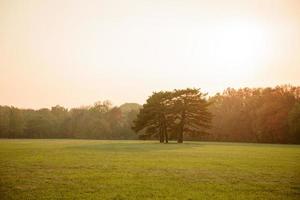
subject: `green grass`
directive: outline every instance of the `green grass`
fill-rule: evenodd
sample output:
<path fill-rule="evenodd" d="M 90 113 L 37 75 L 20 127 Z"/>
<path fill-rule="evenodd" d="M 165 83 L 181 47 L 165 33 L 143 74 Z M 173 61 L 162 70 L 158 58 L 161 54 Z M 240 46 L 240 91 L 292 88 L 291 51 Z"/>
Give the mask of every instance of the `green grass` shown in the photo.
<path fill-rule="evenodd" d="M 154 141 L 150 142 L 140 141 L 108 141 L 86 140 L 0 140 L 0 199 L 147 199 L 300 199 L 300 146 L 292 145 L 247 144 L 235 143 L 187 142 L 183 144 L 160 144 Z"/>

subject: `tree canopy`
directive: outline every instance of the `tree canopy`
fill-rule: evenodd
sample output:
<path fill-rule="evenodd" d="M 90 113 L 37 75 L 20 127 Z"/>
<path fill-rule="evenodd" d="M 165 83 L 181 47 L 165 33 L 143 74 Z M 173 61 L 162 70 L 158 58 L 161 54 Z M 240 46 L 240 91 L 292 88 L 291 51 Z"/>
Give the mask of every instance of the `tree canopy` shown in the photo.
<path fill-rule="evenodd" d="M 178 143 L 182 143 L 184 135 L 193 134 L 201 134 L 204 128 L 209 128 L 212 116 L 208 110 L 209 103 L 205 98 L 206 94 L 201 93 L 199 89 L 193 89 L 187 88 L 187 89 L 168 91 L 155 92 L 148 98 L 146 104 L 144 104 L 137 117 L 137 119 L 134 123 L 133 129 L 137 132 L 141 132 L 140 137 L 144 138 L 147 137 L 159 136 L 160 142 L 168 142 L 169 136 L 176 134 L 177 140 Z"/>

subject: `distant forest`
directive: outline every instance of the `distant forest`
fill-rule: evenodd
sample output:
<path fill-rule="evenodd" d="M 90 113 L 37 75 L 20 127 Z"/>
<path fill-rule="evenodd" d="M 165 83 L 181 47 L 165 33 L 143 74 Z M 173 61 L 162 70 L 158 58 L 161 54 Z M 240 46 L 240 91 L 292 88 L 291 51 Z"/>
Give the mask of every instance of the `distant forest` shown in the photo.
<path fill-rule="evenodd" d="M 197 134 L 183 134 L 184 140 L 220 141 L 241 142 L 270 143 L 300 143 L 300 87 L 285 85 L 272 88 L 245 88 L 237 89 L 229 88 L 213 96 L 205 97 L 207 102 L 209 103 L 208 110 L 212 117 L 210 127 L 207 131 L 198 131 Z M 59 106 L 55 106 L 50 109 L 46 108 L 37 110 L 29 109 L 22 109 L 6 106 L 0 106 L 0 138 L 67 138 L 90 139 L 155 139 L 153 138 L 144 138 L 145 134 L 137 134 L 134 130 L 134 123 L 141 111 L 146 106 L 133 103 L 127 103 L 114 108 L 108 100 L 103 102 L 98 102 L 91 106 L 69 109 Z"/>

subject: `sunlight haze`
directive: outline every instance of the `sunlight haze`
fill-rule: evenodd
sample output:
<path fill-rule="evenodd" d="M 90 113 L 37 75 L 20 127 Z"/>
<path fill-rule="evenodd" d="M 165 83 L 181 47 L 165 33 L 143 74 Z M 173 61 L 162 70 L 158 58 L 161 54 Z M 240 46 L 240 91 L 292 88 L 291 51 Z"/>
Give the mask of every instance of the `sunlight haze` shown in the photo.
<path fill-rule="evenodd" d="M 28 108 L 50 107 L 57 104 L 68 107 L 74 107 L 92 104 L 96 101 L 110 99 L 114 105 L 130 102 L 143 103 L 152 91 L 167 90 L 175 88 L 195 87 L 211 94 L 222 91 L 228 87 L 247 87 L 274 86 L 284 84 L 300 85 L 300 0 L 212 0 L 208 1 L 194 0 L 179 1 L 163 0 L 146 1 L 142 0 L 101 0 L 77 1 L 61 0 L 0 0 L 0 104 Z"/>

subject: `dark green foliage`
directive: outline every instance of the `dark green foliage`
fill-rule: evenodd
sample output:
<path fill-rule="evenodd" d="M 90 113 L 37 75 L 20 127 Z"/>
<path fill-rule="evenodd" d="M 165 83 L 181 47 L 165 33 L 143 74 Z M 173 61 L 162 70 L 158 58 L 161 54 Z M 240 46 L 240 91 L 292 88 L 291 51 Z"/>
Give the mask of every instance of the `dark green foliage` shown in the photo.
<path fill-rule="evenodd" d="M 178 133 L 177 139 L 178 143 L 182 143 L 184 135 L 195 136 L 199 135 L 204 132 L 204 128 L 210 128 L 212 116 L 208 109 L 209 104 L 205 98 L 206 94 L 201 93 L 199 89 L 188 89 L 182 90 L 175 90 L 173 94 L 172 102 L 172 113 L 174 117 L 174 122 L 178 121 L 177 125 L 175 125 L 176 129 Z"/>
<path fill-rule="evenodd" d="M 158 92 L 149 97 L 146 103 L 140 111 L 134 124 L 133 129 L 137 132 L 142 131 L 141 138 L 155 136 L 159 136 L 160 143 L 165 141 L 168 143 L 169 135 L 173 138 L 175 134 L 178 142 L 182 144 L 184 135 L 197 135 L 202 133 L 204 128 L 210 128 L 211 117 L 212 117 L 208 110 L 209 104 L 205 98 L 205 94 L 202 94 L 199 89 L 188 89 L 181 90 L 175 90 L 171 92 Z"/>
<path fill-rule="evenodd" d="M 145 138 L 158 137 L 161 143 L 164 142 L 164 137 L 167 143 L 168 142 L 167 123 L 168 105 L 168 101 L 170 97 L 170 93 L 168 92 L 159 92 L 157 93 L 153 93 L 153 95 L 148 98 L 146 104 L 143 105 L 143 107 L 137 117 L 137 120 L 134 121 L 133 131 L 134 129 L 137 133 L 138 132 L 142 131 L 142 135 L 140 135 L 141 138 Z"/>

